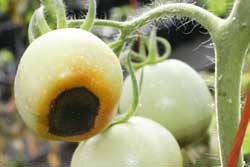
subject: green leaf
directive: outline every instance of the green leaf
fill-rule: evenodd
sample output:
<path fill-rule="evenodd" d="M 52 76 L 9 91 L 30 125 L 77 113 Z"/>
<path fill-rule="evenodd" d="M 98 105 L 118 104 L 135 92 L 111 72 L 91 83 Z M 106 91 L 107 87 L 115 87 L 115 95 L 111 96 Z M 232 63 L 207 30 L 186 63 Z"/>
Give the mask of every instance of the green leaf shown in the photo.
<path fill-rule="evenodd" d="M 8 6 L 9 4 L 7 0 L 0 0 L 0 11 L 5 12 L 8 10 Z"/>
<path fill-rule="evenodd" d="M 12 52 L 6 49 L 1 49 L 0 52 L 0 68 L 2 68 L 11 63 L 14 61 L 14 56 Z"/>

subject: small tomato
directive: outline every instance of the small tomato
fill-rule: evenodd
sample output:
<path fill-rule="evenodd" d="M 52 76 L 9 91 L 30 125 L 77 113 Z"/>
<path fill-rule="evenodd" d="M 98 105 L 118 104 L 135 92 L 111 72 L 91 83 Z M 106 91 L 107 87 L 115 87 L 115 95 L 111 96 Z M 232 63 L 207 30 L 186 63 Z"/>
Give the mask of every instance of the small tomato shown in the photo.
<path fill-rule="evenodd" d="M 120 124 L 115 125 L 103 132 L 104 133 L 99 134 L 80 144 L 76 150 L 72 158 L 71 167 L 112 167 L 110 166 L 119 167 L 182 167 L 182 157 L 181 152 L 179 146 L 177 142 L 170 132 L 163 127 L 159 124 L 151 120 L 145 118 L 137 117 L 132 117 L 128 122 Z"/>
<path fill-rule="evenodd" d="M 205 83 L 199 75 L 188 65 L 178 60 L 167 60 L 167 61 L 154 65 L 149 65 L 144 67 L 144 73 L 143 82 L 141 90 L 140 101 L 136 111 L 136 115 L 149 118 L 159 123 L 169 130 L 175 137 L 181 146 L 186 145 L 199 138 L 205 133 L 210 123 L 213 107 L 212 108 L 213 99 Z M 131 80 L 129 76 L 124 83 L 123 92 L 120 104 L 121 111 L 125 111 L 131 102 L 132 90 Z M 141 69 L 137 73 L 137 79 L 139 79 L 141 74 Z"/>
<path fill-rule="evenodd" d="M 89 138 L 107 127 L 113 117 L 121 92 L 123 79 L 121 67 L 118 59 L 111 49 L 101 40 L 89 32 L 79 29 L 70 28 L 51 31 L 43 35 L 34 41 L 26 50 L 20 62 L 15 80 L 15 97 L 18 111 L 26 124 L 41 136 L 50 139 L 72 141 L 78 141 Z"/>

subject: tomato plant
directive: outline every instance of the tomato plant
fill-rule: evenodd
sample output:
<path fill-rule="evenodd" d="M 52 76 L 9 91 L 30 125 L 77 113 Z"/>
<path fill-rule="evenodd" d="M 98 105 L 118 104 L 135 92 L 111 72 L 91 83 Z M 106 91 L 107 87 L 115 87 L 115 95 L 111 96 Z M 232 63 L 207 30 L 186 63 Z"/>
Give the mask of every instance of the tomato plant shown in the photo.
<path fill-rule="evenodd" d="M 106 98 L 101 98 L 100 102 L 104 99 L 108 101 L 104 105 L 114 109 L 116 102 L 118 102 L 119 89 L 121 86 L 121 73 L 119 61 L 110 61 L 115 59 L 115 55 L 101 41 L 94 43 L 95 46 L 85 48 L 84 45 L 79 46 L 82 40 L 87 44 L 92 42 L 84 35 L 74 34 L 74 39 L 66 38 L 67 40 L 60 38 L 64 33 L 43 42 L 46 48 L 40 46 L 40 41 L 54 32 L 53 29 L 69 28 L 69 27 L 85 29 L 89 31 L 94 26 L 105 26 L 117 29 L 120 33 L 118 37 L 109 45 L 121 60 L 121 56 L 126 57 L 127 63 L 120 61 L 124 67 L 129 69 L 132 77 L 133 89 L 133 99 L 129 111 L 115 118 L 115 123 L 111 123 L 111 128 L 128 121 L 135 111 L 139 101 L 139 96 L 140 90 L 134 74 L 130 57 L 131 49 L 131 41 L 134 41 L 136 37 L 135 31 L 139 31 L 141 27 L 154 20 L 168 16 L 185 16 L 195 20 L 201 24 L 210 33 L 215 51 L 215 104 L 219 137 L 220 155 L 221 166 L 225 166 L 231 149 L 234 144 L 234 139 L 237 133 L 240 117 L 240 88 L 244 59 L 250 43 L 250 20 L 248 16 L 250 15 L 250 0 L 235 0 L 232 11 L 227 18 L 220 18 L 206 10 L 192 4 L 176 3 L 162 5 L 150 10 L 131 20 L 122 22 L 111 20 L 103 20 L 95 19 L 95 0 L 90 0 L 89 10 L 85 20 L 67 20 L 65 14 L 65 7 L 62 0 L 44 0 L 41 7 L 35 11 L 31 20 L 29 28 L 29 37 L 30 41 L 34 41 L 27 50 L 19 67 L 19 71 L 16 80 L 16 89 L 15 87 L 17 105 L 23 119 L 33 127 L 39 122 L 40 132 L 46 136 L 48 132 L 48 117 L 45 116 L 48 112 L 49 103 L 46 103 L 47 110 L 43 108 L 41 112 L 33 112 L 40 108 L 37 103 L 44 100 L 42 91 L 57 84 L 48 84 L 48 71 L 55 65 L 64 65 L 57 69 L 67 69 L 74 61 L 79 69 L 89 71 L 94 71 L 92 76 L 86 81 L 96 83 L 83 85 L 85 86 L 94 87 L 101 90 L 111 90 L 106 94 L 102 94 L 95 93 L 96 89 L 91 89 L 97 98 L 102 95 Z M 87 60 L 82 61 L 78 59 L 78 53 L 82 53 L 82 48 L 93 51 L 93 56 L 88 56 Z M 75 91 L 69 91 L 66 96 L 64 93 L 59 96 L 60 101 L 66 99 L 80 99 Z M 62 58 L 62 62 L 52 59 L 57 55 L 64 55 L 72 50 L 70 59 L 66 56 Z M 142 66 L 156 62 L 154 56 L 149 56 L 144 63 L 140 64 Z M 46 101 L 51 101 L 52 97 L 57 97 L 55 91 L 49 91 Z M 109 82 L 106 86 L 106 82 L 102 83 L 103 80 L 94 80 L 96 76 L 107 78 Z M 106 51 L 97 48 L 101 46 L 106 47 L 111 56 L 105 56 Z M 72 83 L 77 85 L 86 79 L 84 77 L 76 83 L 73 79 L 66 83 Z M 62 111 L 66 109 L 64 103 L 60 103 L 58 110 Z M 242 167 L 243 163 L 241 154 L 238 162 L 237 167 Z M 79 108 L 74 105 L 70 105 L 69 109 L 74 108 L 74 112 Z M 77 89 L 81 94 L 91 94 L 84 89 L 84 93 Z M 107 100 L 114 94 L 118 95 L 112 100 Z M 68 133 L 74 133 L 69 125 Z M 58 42 L 56 49 L 53 48 L 54 42 Z M 84 62 L 89 62 L 91 63 L 83 67 Z M 60 92 L 66 91 L 59 86 Z M 115 77 L 106 73 L 115 73 Z M 151 141 L 149 147 L 155 145 Z M 51 74 L 61 74 L 56 71 Z M 106 108 L 100 107 L 100 110 L 106 110 Z M 54 75 L 55 79 L 61 75 Z M 88 98 L 93 102 L 95 98 Z M 34 81 L 33 76 L 38 76 Z M 91 108 L 91 104 L 85 105 Z M 110 121 L 104 121 L 106 125 Z M 39 56 L 29 56 L 31 55 L 41 55 Z M 99 71 L 102 75 L 97 75 Z M 183 73 L 183 78 L 187 75 Z M 200 95 L 202 100 L 204 95 Z M 58 112 L 59 117 L 62 112 Z M 63 121 L 59 121 L 60 126 Z M 107 126 L 102 126 L 101 130 Z M 87 109 L 88 113 L 92 111 Z M 136 58 L 144 58 L 140 56 Z M 35 63 L 39 60 L 39 64 Z M 54 102 L 52 106 L 58 102 Z M 146 137 L 142 142 L 146 141 Z"/>
<path fill-rule="evenodd" d="M 172 134 L 159 124 L 151 120 L 145 118 L 137 117 L 132 117 L 128 122 L 120 124 L 113 126 L 104 132 L 86 141 L 81 143 L 76 150 L 72 158 L 71 167 L 92 167 L 109 166 L 130 167 L 134 166 L 138 167 L 167 166 L 175 166 L 182 167 L 182 158 L 180 149 L 175 139 Z"/>

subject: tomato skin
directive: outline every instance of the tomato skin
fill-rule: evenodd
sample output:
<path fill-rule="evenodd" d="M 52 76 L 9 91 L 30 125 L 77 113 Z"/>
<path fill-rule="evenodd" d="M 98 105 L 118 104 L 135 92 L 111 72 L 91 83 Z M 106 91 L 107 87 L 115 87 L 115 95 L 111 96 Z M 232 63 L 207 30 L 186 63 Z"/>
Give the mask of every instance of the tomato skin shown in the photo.
<path fill-rule="evenodd" d="M 42 137 L 55 140 L 76 141 L 81 141 L 90 137 L 98 133 L 106 128 L 114 116 L 121 93 L 122 89 L 123 78 L 120 63 L 113 51 L 101 40 L 89 32 L 79 29 L 70 28 L 51 31 L 43 35 L 30 44 L 25 52 L 20 62 L 15 81 L 15 97 L 18 110 L 25 123 L 34 131 Z M 69 108 L 78 110 L 73 102 L 74 98 L 79 101 L 79 97 L 84 99 L 83 95 L 78 92 L 84 92 L 84 90 L 100 101 L 96 100 L 98 112 L 97 116 L 93 118 L 94 125 L 87 131 L 83 133 L 79 133 L 63 135 L 53 133 L 49 126 L 49 121 L 55 117 L 49 118 L 49 116 L 59 102 L 55 100 L 62 99 L 70 103 L 65 110 Z M 62 132 L 66 122 L 69 127 L 71 122 L 74 123 L 71 117 L 66 114 L 61 116 L 64 120 L 57 121 L 61 125 L 56 125 Z M 75 118 L 78 117 L 76 111 L 68 111 L 75 114 Z M 64 105 L 61 101 L 59 108 Z M 56 116 L 61 114 L 57 110 Z M 81 89 L 81 91 L 75 92 L 76 89 Z M 69 96 L 74 93 L 73 99 Z M 80 101 L 78 106 L 82 107 Z M 70 124 L 66 121 L 70 119 Z M 70 132 L 70 127 L 67 132 Z"/>
<path fill-rule="evenodd" d="M 145 118 L 139 117 L 132 117 L 128 122 L 116 125 L 107 130 L 100 134 L 91 138 L 85 142 L 81 143 L 76 150 L 72 158 L 71 167 L 109 167 L 113 166 L 120 167 L 162 167 L 160 166 L 169 167 L 182 167 L 182 157 L 180 149 L 177 142 L 174 138 L 171 133 L 159 124 L 151 120 Z"/>
<path fill-rule="evenodd" d="M 137 108 L 136 115 L 149 118 L 159 123 L 169 130 L 175 137 L 181 146 L 186 145 L 199 138 L 205 133 L 210 123 L 213 107 L 212 109 L 213 99 L 207 87 L 201 77 L 188 65 L 180 61 L 171 59 L 155 65 L 145 66 L 144 71 L 144 79 L 143 81 L 139 104 Z M 132 89 L 130 77 L 125 80 L 123 92 L 120 104 L 121 111 L 126 111 L 131 103 L 131 89 Z M 138 79 L 140 78 L 141 70 L 136 73 Z"/>

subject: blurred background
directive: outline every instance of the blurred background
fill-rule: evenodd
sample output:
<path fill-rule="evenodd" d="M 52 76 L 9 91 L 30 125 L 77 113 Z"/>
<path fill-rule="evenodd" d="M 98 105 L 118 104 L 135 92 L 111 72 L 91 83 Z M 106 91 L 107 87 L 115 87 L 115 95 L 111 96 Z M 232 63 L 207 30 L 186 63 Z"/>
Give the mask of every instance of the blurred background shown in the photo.
<path fill-rule="evenodd" d="M 77 145 L 76 143 L 54 142 L 43 140 L 31 132 L 26 127 L 16 111 L 15 102 L 13 96 L 13 85 L 16 69 L 19 61 L 28 44 L 27 32 L 29 21 L 34 11 L 40 4 L 40 0 L 0 0 L 0 167 L 69 167 L 71 157 Z M 163 37 L 169 40 L 173 50 L 171 57 L 185 61 L 198 71 L 214 71 L 214 63 L 213 44 L 207 31 L 196 22 L 187 18 L 172 17 L 155 22 L 154 24 L 158 27 L 158 35 Z M 98 18 L 112 19 L 120 21 L 132 18 L 140 13 L 143 7 L 143 11 L 155 6 L 170 2 L 167 0 L 156 1 L 150 0 L 97 0 L 98 8 Z M 190 154 L 190 150 L 186 152 L 187 156 L 188 166 L 207 167 L 205 162 L 203 165 L 199 163 L 199 159 L 205 158 L 214 163 L 218 163 L 218 157 L 207 153 L 208 147 L 208 141 L 204 139 L 200 144 L 195 144 L 189 147 L 196 149 L 195 154 Z M 185 0 L 186 1 L 176 0 L 179 2 L 193 3 L 207 9 L 221 17 L 226 17 L 232 5 L 232 0 L 201 0 L 197 1 Z M 67 15 L 68 19 L 73 19 L 84 18 L 87 12 L 88 0 L 64 0 L 67 7 Z M 110 32 L 103 29 L 100 33 L 96 32 L 102 39 L 109 38 Z M 147 35 L 151 30 L 153 25 L 147 25 L 141 29 Z M 161 46 L 158 51 L 162 51 Z M 210 144 L 214 139 L 210 139 Z"/>

